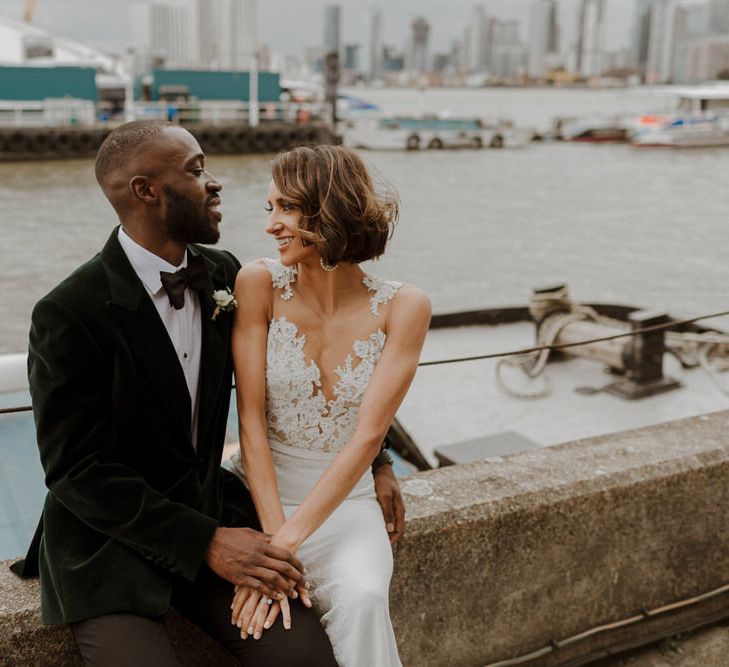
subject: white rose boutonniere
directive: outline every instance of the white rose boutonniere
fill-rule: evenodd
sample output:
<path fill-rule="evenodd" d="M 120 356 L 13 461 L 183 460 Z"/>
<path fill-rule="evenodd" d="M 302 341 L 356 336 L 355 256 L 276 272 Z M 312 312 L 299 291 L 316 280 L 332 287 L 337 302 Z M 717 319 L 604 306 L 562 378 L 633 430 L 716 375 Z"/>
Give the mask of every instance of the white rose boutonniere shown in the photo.
<path fill-rule="evenodd" d="M 212 296 L 216 306 L 215 310 L 212 316 L 213 322 L 221 312 L 232 312 L 239 306 L 230 288 L 227 288 L 223 290 L 217 290 L 213 292 Z"/>

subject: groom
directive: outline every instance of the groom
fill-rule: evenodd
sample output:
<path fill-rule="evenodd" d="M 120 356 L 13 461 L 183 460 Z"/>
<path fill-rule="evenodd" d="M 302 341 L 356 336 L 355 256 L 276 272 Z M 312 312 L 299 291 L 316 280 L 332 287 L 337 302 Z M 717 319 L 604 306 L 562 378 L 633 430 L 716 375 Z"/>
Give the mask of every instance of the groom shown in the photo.
<path fill-rule="evenodd" d="M 234 313 L 218 310 L 212 293 L 233 286 L 239 264 L 231 254 L 190 244 L 214 244 L 219 238 L 221 185 L 205 170 L 205 157 L 193 136 L 183 129 L 152 120 L 124 124 L 110 134 L 97 154 L 96 177 L 121 221 L 100 253 L 74 272 L 37 304 L 33 312 L 28 364 L 39 448 L 49 490 L 41 523 L 23 573 L 31 575 L 36 562 L 40 569 L 43 623 L 70 624 L 87 665 L 179 665 L 162 620 L 171 603 L 247 665 L 336 665 L 328 641 L 314 613 L 297 601 L 293 606 L 292 630 L 285 631 L 279 621 L 259 639 L 241 640 L 240 630 L 229 623 L 234 584 L 254 586 L 270 597 L 295 596 L 295 586 L 303 581 L 301 564 L 291 553 L 271 545 L 258 528 L 252 501 L 243 486 L 220 465 L 230 399 L 231 371 L 229 343 Z M 375 475 L 388 524 L 398 534 L 402 524 L 402 503 L 389 465 L 383 465 Z"/>

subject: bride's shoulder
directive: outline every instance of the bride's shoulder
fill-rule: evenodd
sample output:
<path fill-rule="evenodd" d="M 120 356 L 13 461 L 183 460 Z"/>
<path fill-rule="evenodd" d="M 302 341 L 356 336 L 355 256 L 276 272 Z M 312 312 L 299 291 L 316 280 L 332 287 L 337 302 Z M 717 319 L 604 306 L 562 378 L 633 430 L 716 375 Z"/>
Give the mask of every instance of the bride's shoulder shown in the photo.
<path fill-rule="evenodd" d="M 264 259 L 258 259 L 243 266 L 238 272 L 236 283 L 241 283 L 248 284 L 253 283 L 260 285 L 263 283 L 271 284 L 271 272 L 266 263 L 274 260 Z"/>
<path fill-rule="evenodd" d="M 264 293 L 269 293 L 278 288 L 288 295 L 291 291 L 291 287 L 296 277 L 296 268 L 284 266 L 280 261 L 268 258 L 263 258 L 254 261 L 241 268 L 235 284 L 242 289 L 254 289 Z"/>
<path fill-rule="evenodd" d="M 428 329 L 431 320 L 432 308 L 430 299 L 426 292 L 413 284 L 403 283 L 399 288 L 392 301 L 392 305 L 387 314 L 387 328 L 388 336 L 400 338 L 410 344 L 422 344 Z"/>
<path fill-rule="evenodd" d="M 415 285 L 408 283 L 402 283 L 397 290 L 397 292 L 394 296 L 393 301 L 398 304 L 398 309 L 406 307 L 416 313 L 430 315 L 432 309 L 431 300 L 425 291 Z"/>

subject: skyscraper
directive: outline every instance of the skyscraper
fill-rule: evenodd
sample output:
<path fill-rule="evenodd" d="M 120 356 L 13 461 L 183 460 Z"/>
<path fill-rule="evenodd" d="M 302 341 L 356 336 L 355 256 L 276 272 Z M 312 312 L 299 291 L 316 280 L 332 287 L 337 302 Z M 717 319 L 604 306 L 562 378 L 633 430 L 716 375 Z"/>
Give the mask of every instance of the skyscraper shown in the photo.
<path fill-rule="evenodd" d="M 528 54 L 527 71 L 530 78 L 535 79 L 543 79 L 549 70 L 548 55 L 557 53 L 557 5 L 556 0 L 532 0 L 529 7 L 528 38 Z"/>
<path fill-rule="evenodd" d="M 681 4 L 678 0 L 657 0 L 651 10 L 648 52 L 646 67 L 646 83 L 664 83 L 671 82 L 674 76 L 677 39 L 679 31 L 679 11 Z"/>
<path fill-rule="evenodd" d="M 372 14 L 371 19 L 370 45 L 369 48 L 369 74 L 370 80 L 376 80 L 381 77 L 383 69 L 383 54 L 382 31 L 382 16 L 379 10 L 375 10 Z"/>
<path fill-rule="evenodd" d="M 729 0 L 710 0 L 711 24 L 714 30 L 719 33 L 729 33 Z"/>
<path fill-rule="evenodd" d="M 194 0 L 193 8 L 196 25 L 195 33 L 197 38 L 196 42 L 199 65 L 205 68 L 213 68 L 218 66 L 219 62 L 218 58 L 217 37 L 219 33 L 216 0 Z"/>
<path fill-rule="evenodd" d="M 605 34 L 605 0 L 581 0 L 578 29 L 577 54 L 577 70 L 580 75 L 587 77 L 599 76 L 604 68 Z"/>
<path fill-rule="evenodd" d="M 220 37 L 218 45 L 218 55 L 220 68 L 225 70 L 240 71 L 250 70 L 257 51 L 256 0 L 220 0 Z"/>
<path fill-rule="evenodd" d="M 430 25 L 426 19 L 422 17 L 416 17 L 411 24 L 411 31 L 410 46 L 408 53 L 406 68 L 410 72 L 418 74 L 425 74 L 428 70 L 428 45 Z"/>
<path fill-rule="evenodd" d="M 325 6 L 324 46 L 325 53 L 335 53 L 340 54 L 342 46 L 341 37 L 341 7 L 337 3 Z"/>
<path fill-rule="evenodd" d="M 473 8 L 471 21 L 467 29 L 467 70 L 471 73 L 479 73 L 487 71 L 490 65 L 489 61 L 489 57 L 490 46 L 487 33 L 488 27 L 488 20 L 484 5 L 477 5 Z"/>
<path fill-rule="evenodd" d="M 132 41 L 140 66 L 145 67 L 152 61 L 162 61 L 167 68 L 189 67 L 197 64 L 197 40 L 193 30 L 193 24 L 189 6 L 177 4 L 157 2 L 149 5 L 135 4 L 130 9 L 132 24 Z"/>
<path fill-rule="evenodd" d="M 497 79 L 504 81 L 513 81 L 522 74 L 526 63 L 527 52 L 519 37 L 519 22 L 515 20 L 504 21 L 493 18 L 490 22 L 491 56 L 491 74 Z"/>
<path fill-rule="evenodd" d="M 650 34 L 651 11 L 657 0 L 635 0 L 631 43 L 634 64 L 640 71 L 644 71 L 648 57 L 648 49 Z"/>

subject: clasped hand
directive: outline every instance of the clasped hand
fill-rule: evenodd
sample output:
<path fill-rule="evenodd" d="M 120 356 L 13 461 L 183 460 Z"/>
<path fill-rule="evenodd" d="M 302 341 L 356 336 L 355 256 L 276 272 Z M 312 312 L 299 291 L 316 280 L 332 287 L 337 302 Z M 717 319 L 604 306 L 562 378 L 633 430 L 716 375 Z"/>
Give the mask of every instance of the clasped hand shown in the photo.
<path fill-rule="evenodd" d="M 264 630 L 270 629 L 280 614 L 285 629 L 291 629 L 291 610 L 289 601 L 287 597 L 272 599 L 257 589 L 249 586 L 237 585 L 233 601 L 231 605 L 231 623 L 240 627 L 242 639 L 251 636 L 255 639 L 260 639 Z M 312 605 L 308 589 L 309 583 L 302 580 L 288 595 L 293 599 L 299 598 L 305 606 L 310 608 Z M 275 536 L 272 540 L 272 546 L 276 540 Z"/>
<path fill-rule="evenodd" d="M 304 579 L 302 564 L 291 551 L 273 543 L 270 536 L 248 528 L 221 528 L 217 528 L 205 555 L 205 561 L 216 574 L 236 585 L 249 588 L 264 596 L 278 600 L 285 599 L 287 595 L 293 596 Z"/>

